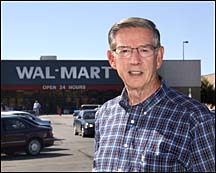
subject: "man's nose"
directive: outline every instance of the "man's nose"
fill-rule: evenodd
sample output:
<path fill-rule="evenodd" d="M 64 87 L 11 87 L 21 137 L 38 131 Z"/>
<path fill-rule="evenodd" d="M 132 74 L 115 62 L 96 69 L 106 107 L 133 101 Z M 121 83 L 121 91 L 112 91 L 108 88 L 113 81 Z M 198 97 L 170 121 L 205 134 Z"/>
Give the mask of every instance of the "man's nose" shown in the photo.
<path fill-rule="evenodd" d="M 133 48 L 131 51 L 130 63 L 133 64 L 139 64 L 141 61 L 141 57 L 138 51 L 138 48 Z"/>

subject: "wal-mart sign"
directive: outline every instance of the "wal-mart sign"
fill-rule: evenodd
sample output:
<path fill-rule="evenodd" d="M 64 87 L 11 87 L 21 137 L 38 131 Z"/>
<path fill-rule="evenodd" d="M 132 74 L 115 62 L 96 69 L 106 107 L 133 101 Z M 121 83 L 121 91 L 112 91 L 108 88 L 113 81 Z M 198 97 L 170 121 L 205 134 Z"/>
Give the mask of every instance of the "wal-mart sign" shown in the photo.
<path fill-rule="evenodd" d="M 107 61 L 95 61 L 97 60 L 91 61 L 81 61 L 75 60 L 77 61 L 63 60 L 1 60 L 1 85 L 52 85 L 63 84 L 70 85 L 68 84 L 79 85 L 87 85 L 91 84 L 95 85 L 99 84 L 102 85 L 111 84 L 109 85 L 116 84 L 122 84 L 122 82 L 118 76 L 116 71 L 112 69 Z"/>

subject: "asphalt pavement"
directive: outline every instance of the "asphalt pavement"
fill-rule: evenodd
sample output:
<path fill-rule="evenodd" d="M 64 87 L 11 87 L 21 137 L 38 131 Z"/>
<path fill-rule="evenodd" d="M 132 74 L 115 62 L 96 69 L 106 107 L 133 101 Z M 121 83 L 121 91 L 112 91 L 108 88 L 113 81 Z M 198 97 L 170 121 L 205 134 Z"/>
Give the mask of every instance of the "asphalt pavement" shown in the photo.
<path fill-rule="evenodd" d="M 29 156 L 24 153 L 20 153 L 14 156 L 8 156 L 1 153 L 1 172 L 92 172 L 92 167 L 94 148 L 94 137 L 86 137 L 84 138 L 80 136 L 75 136 L 73 133 L 73 125 L 72 127 L 73 120 L 73 116 L 65 114 L 61 116 L 57 115 L 42 115 L 39 117 L 51 120 L 52 123 L 54 136 L 56 139 L 54 146 L 48 147 L 41 151 L 40 155 L 36 156 Z"/>

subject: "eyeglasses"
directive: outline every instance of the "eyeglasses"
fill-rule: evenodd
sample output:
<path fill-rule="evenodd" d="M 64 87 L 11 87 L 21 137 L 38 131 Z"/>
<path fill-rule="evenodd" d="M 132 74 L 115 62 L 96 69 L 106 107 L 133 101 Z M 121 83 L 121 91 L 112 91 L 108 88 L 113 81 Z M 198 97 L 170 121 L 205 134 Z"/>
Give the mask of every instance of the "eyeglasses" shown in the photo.
<path fill-rule="evenodd" d="M 152 56 L 154 53 L 155 49 L 156 49 L 159 47 L 155 47 L 151 45 L 143 45 L 136 48 L 133 48 L 128 46 L 120 46 L 115 49 L 111 50 L 113 51 L 118 55 L 123 58 L 130 58 L 132 54 L 133 50 L 134 49 L 136 49 L 140 56 L 145 58 L 146 57 Z"/>

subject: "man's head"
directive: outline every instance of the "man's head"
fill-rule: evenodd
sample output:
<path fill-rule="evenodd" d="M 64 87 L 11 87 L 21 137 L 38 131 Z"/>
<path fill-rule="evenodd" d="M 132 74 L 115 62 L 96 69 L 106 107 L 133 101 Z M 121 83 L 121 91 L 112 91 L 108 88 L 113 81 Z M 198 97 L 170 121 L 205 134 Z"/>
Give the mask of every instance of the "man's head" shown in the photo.
<path fill-rule="evenodd" d="M 157 70 L 159 69 L 162 63 L 163 54 L 164 50 L 160 43 L 160 36 L 159 32 L 154 23 L 149 20 L 141 18 L 134 18 L 130 18 L 124 19 L 117 23 L 113 25 L 109 32 L 108 38 L 109 40 L 110 50 L 107 51 L 107 55 L 110 63 L 113 69 L 116 69 L 119 75 L 125 84 L 126 88 L 135 89 L 143 89 L 147 87 L 151 88 L 154 83 L 158 82 Z"/>
<path fill-rule="evenodd" d="M 153 34 L 153 43 L 155 47 L 159 47 L 161 46 L 160 39 L 160 34 L 155 24 L 151 21 L 147 19 L 135 17 L 130 17 L 132 18 L 128 18 L 121 20 L 121 21 L 114 24 L 111 28 L 108 34 L 108 39 L 109 45 L 111 50 L 113 50 L 116 46 L 115 36 L 118 31 L 123 28 L 134 27 L 138 27 L 145 28 L 151 30 L 152 30 Z"/>

